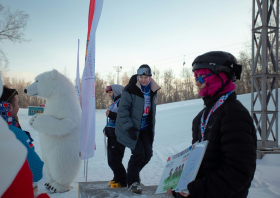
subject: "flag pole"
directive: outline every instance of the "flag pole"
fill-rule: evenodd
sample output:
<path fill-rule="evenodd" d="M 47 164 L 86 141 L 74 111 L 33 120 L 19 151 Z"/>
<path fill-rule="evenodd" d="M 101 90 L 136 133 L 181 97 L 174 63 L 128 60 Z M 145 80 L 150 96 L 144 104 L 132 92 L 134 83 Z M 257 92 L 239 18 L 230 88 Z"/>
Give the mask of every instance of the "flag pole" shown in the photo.
<path fill-rule="evenodd" d="M 80 86 L 80 82 L 79 67 L 79 53 L 80 39 L 78 39 L 78 44 L 77 59 L 77 63 L 76 78 L 76 90 L 80 105 L 81 107 L 81 99 L 80 95 L 81 97 Z M 85 159 L 84 161 L 84 178 L 85 176 Z"/>
<path fill-rule="evenodd" d="M 84 162 L 84 179 L 85 177 L 85 171 L 86 167 L 85 166 L 85 160 L 83 160 Z"/>
<path fill-rule="evenodd" d="M 80 85 L 80 81 L 79 66 L 79 51 L 80 39 L 78 39 L 78 46 L 77 59 L 77 63 L 76 78 L 76 89 L 80 105 L 81 107 L 81 94 Z"/>
<path fill-rule="evenodd" d="M 85 160 L 87 161 L 86 164 L 86 181 L 87 183 L 88 170 L 88 158 Z"/>
<path fill-rule="evenodd" d="M 106 139 L 106 135 L 104 130 L 104 139 L 105 153 L 105 157 L 107 153 L 107 148 Z M 106 128 L 108 125 L 108 118 L 106 114 Z M 108 103 L 106 106 L 107 111 L 106 109 L 107 112 L 108 109 Z"/>

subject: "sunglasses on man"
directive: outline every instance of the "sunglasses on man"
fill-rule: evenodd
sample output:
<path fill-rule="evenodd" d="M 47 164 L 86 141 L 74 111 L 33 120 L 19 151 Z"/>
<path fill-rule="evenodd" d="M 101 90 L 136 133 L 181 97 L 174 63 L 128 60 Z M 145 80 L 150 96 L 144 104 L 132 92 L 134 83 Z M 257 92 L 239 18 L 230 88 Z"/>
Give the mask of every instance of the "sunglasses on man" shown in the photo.
<path fill-rule="evenodd" d="M 202 84 L 205 82 L 204 79 L 206 77 L 213 75 L 213 73 L 211 73 L 204 75 L 200 76 L 197 78 L 195 78 L 196 82 L 198 82 L 198 81 Z"/>
<path fill-rule="evenodd" d="M 10 98 L 11 100 L 14 95 L 18 95 L 18 93 L 15 89 L 11 89 L 13 92 L 9 98 L 8 98 L 6 102 L 9 102 Z"/>

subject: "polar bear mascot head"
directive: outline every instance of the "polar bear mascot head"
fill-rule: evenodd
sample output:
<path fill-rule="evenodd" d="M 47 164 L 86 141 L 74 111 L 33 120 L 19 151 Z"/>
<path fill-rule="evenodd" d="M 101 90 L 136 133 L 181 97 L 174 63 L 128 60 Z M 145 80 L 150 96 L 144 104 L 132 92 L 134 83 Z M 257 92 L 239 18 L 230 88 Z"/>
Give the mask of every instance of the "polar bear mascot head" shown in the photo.
<path fill-rule="evenodd" d="M 52 192 L 64 192 L 71 189 L 70 185 L 74 180 L 78 173 L 81 161 L 79 154 L 80 148 L 81 109 L 77 93 L 73 84 L 63 75 L 54 69 L 54 70 L 42 73 L 35 78 L 35 82 L 28 86 L 24 91 L 30 96 L 37 96 L 46 100 L 46 103 L 43 114 L 36 114 L 31 117 L 29 124 L 32 128 L 38 131 L 42 154 L 42 158 L 44 162 L 44 171 L 48 176 L 50 180 L 44 185 Z"/>
<path fill-rule="evenodd" d="M 71 93 L 75 92 L 74 86 L 67 77 L 66 77 L 57 71 L 57 70 L 53 69 L 52 71 L 45 72 L 39 75 L 35 78 L 35 82 L 33 83 L 25 89 L 25 93 L 26 93 L 30 96 L 37 96 L 44 99 L 48 100 L 54 98 L 52 97 L 57 97 L 62 95 Z"/>

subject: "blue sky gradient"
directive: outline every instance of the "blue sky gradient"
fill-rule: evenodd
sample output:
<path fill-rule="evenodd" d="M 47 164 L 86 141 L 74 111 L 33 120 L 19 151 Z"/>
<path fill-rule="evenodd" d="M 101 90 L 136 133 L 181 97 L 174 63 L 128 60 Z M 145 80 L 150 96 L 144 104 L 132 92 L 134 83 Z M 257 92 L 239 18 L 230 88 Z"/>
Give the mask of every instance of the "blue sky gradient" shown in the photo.
<path fill-rule="evenodd" d="M 96 71 L 103 76 L 117 74 L 113 66 L 123 66 L 120 76 L 126 71 L 128 72 L 144 63 L 161 70 L 172 68 L 178 78 L 183 67 L 183 58 L 185 54 L 186 68 L 191 68 L 191 63 L 195 57 L 207 51 L 218 50 L 228 51 L 238 57 L 240 51 L 250 50 L 251 37 L 252 1 L 236 0 L 215 0 L 211 1 L 201 0 L 196 1 L 184 0 L 143 0 L 139 1 L 133 0 L 104 0 L 103 8 L 96 34 Z M 25 38 L 31 41 L 19 44 L 7 40 L 0 43 L 0 47 L 5 53 L 9 60 L 9 75 L 13 77 L 24 78 L 31 81 L 36 75 L 54 68 L 63 73 L 66 67 L 70 79 L 75 80 L 77 61 L 77 43 L 80 38 L 80 74 L 82 75 L 84 61 L 87 31 L 89 0 L 23 0 L 1 0 L 1 4 L 12 11 L 21 10 L 30 15 L 25 32 Z"/>

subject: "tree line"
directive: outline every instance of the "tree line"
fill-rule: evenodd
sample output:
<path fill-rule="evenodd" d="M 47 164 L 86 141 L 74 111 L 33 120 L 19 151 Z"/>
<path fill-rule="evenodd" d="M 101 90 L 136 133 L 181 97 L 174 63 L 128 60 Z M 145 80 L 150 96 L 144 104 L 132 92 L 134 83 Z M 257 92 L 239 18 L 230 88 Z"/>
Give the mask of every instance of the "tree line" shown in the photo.
<path fill-rule="evenodd" d="M 158 69 L 154 69 L 152 78 L 158 83 L 161 88 L 157 94 L 157 104 L 163 104 L 175 102 L 195 99 L 199 98 L 198 91 L 199 91 L 195 83 L 194 74 L 190 69 L 186 69 L 182 70 L 181 75 L 177 77 L 174 73 L 171 68 L 161 71 Z M 237 95 L 251 93 L 251 67 L 252 63 L 251 56 L 245 52 L 241 52 L 239 56 L 238 63 L 242 65 L 242 72 L 241 79 L 234 82 L 236 86 L 236 91 Z M 97 72 L 96 77 L 96 108 L 101 109 L 106 108 L 106 105 L 110 103 L 110 99 L 106 98 L 105 86 L 116 83 L 114 80 L 115 75 L 109 74 L 106 79 L 100 77 L 100 76 Z M 133 69 L 129 72 L 124 72 L 120 79 L 120 85 L 126 86 L 128 83 L 131 76 L 137 72 Z M 256 69 L 260 72 L 260 66 Z"/>
<path fill-rule="evenodd" d="M 158 97 L 157 104 L 163 104 L 194 99 L 199 98 L 198 93 L 198 89 L 195 84 L 194 73 L 189 69 L 184 69 L 179 76 L 174 75 L 173 69 L 168 69 L 161 71 L 158 69 L 153 69 L 153 79 L 158 83 L 161 88 L 158 92 Z M 26 108 L 29 106 L 38 106 L 45 103 L 43 99 L 36 97 L 31 97 L 24 93 L 24 89 L 29 86 L 33 82 L 27 82 L 23 79 L 10 78 L 4 75 L 3 79 L 4 83 L 7 87 L 15 89 L 18 91 L 19 105 L 20 108 Z M 104 109 L 111 104 L 111 99 L 107 95 L 105 89 L 107 85 L 116 84 L 115 78 L 116 76 L 115 74 L 111 73 L 104 77 L 97 72 L 95 75 L 96 109 Z M 241 94 L 251 93 L 251 56 L 244 52 L 240 52 L 238 63 L 242 65 L 242 72 L 241 79 L 234 82 L 236 85 L 236 89 L 235 91 L 238 95 Z M 119 84 L 126 86 L 128 83 L 131 76 L 137 72 L 133 67 L 130 72 L 125 72 L 120 76 L 120 80 Z M 75 86 L 75 81 L 73 81 L 73 86 Z"/>

